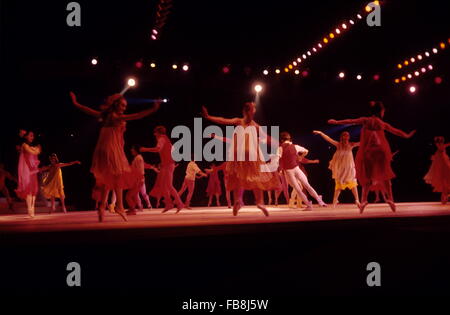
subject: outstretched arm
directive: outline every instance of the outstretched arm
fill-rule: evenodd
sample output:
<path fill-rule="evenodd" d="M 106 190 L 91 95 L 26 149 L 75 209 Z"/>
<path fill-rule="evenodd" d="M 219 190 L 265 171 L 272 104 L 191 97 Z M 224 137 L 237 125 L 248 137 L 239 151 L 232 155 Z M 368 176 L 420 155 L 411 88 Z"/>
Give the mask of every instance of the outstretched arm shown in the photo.
<path fill-rule="evenodd" d="M 203 105 L 202 110 L 202 117 L 217 124 L 228 125 L 240 125 L 241 123 L 241 119 L 239 118 L 231 118 L 231 119 L 215 116 L 210 116 L 207 110 Z"/>
<path fill-rule="evenodd" d="M 231 140 L 229 138 L 218 136 L 217 134 L 213 133 L 211 134 L 211 138 L 219 140 L 226 143 L 231 143 Z"/>
<path fill-rule="evenodd" d="M 161 102 L 159 99 L 154 105 L 152 108 L 136 113 L 133 114 L 123 115 L 122 118 L 127 121 L 141 119 L 152 114 L 158 110 L 160 106 Z"/>
<path fill-rule="evenodd" d="M 363 124 L 365 119 L 363 118 L 358 118 L 356 119 L 335 120 L 333 119 L 328 120 L 328 123 L 331 124 L 339 125 L 352 124 Z"/>
<path fill-rule="evenodd" d="M 78 164 L 78 165 L 82 163 L 79 161 L 72 161 L 74 162 L 64 163 L 59 163 L 58 162 L 57 167 L 64 167 L 71 166 L 77 164 Z"/>
<path fill-rule="evenodd" d="M 75 94 L 72 92 L 70 92 L 70 96 L 72 100 L 73 105 L 79 109 L 83 112 L 89 115 L 96 117 L 100 117 L 101 113 L 98 111 L 78 103 Z"/>
<path fill-rule="evenodd" d="M 338 146 L 339 143 L 321 131 L 315 130 L 313 132 L 314 134 L 319 135 L 324 139 L 331 144 L 335 146 Z"/>
<path fill-rule="evenodd" d="M 155 147 L 151 148 L 149 148 L 141 147 L 140 152 L 152 152 L 154 153 L 159 152 L 161 151 L 163 146 L 165 142 L 164 138 L 160 137 L 159 139 L 158 137 L 157 145 Z"/>
<path fill-rule="evenodd" d="M 415 134 L 416 130 L 414 130 L 409 133 L 407 133 L 399 129 L 395 128 L 389 124 L 385 122 L 384 123 L 384 129 L 389 132 L 400 137 L 406 138 L 410 138 Z"/>

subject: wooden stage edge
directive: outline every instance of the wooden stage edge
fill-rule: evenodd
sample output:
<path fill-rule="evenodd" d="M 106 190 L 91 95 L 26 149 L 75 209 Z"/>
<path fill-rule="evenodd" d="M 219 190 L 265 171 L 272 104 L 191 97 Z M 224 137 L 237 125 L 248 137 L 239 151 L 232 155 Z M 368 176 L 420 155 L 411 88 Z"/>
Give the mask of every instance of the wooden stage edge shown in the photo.
<path fill-rule="evenodd" d="M 97 220 L 97 213 L 93 211 L 72 211 L 67 213 L 37 214 L 35 218 L 31 219 L 24 214 L 9 214 L 0 216 L 0 234 L 8 234 L 44 232 L 69 232 L 80 231 L 125 230 L 136 229 L 153 230 L 202 227 L 227 226 L 232 228 L 244 225 L 258 225 L 282 223 L 325 222 L 325 221 L 339 223 L 338 221 L 382 219 L 424 218 L 450 216 L 450 205 L 445 205 L 435 202 L 417 202 L 413 203 L 397 203 L 397 212 L 392 212 L 387 204 L 369 204 L 362 215 L 354 204 L 342 204 L 334 209 L 330 206 L 325 208 L 320 208 L 316 204 L 313 211 L 303 211 L 299 209 L 291 209 L 285 206 L 273 207 L 268 207 L 270 216 L 266 217 L 257 208 L 250 206 L 243 207 L 236 217 L 232 216 L 232 210 L 225 207 L 195 207 L 190 210 L 184 209 L 178 214 L 173 210 L 163 214 L 160 209 L 145 210 L 134 215 L 128 217 L 128 222 L 124 222 L 117 214 L 106 212 L 104 222 L 100 223 Z"/>

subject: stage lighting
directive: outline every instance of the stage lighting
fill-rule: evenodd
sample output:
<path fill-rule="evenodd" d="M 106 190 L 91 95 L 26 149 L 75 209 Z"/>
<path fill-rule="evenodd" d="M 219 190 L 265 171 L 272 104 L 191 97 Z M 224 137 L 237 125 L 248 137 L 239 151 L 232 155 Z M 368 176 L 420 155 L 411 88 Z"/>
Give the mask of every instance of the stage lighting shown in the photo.
<path fill-rule="evenodd" d="M 406 77 L 404 76 L 402 76 L 401 79 L 402 81 L 406 81 Z"/>
<path fill-rule="evenodd" d="M 157 36 L 153 34 L 151 36 L 152 41 L 153 40 L 157 40 Z"/>
<path fill-rule="evenodd" d="M 303 59 L 306 59 L 307 57 L 304 53 L 302 56 Z"/>
<path fill-rule="evenodd" d="M 400 81 L 397 77 L 394 82 L 398 84 Z"/>
<path fill-rule="evenodd" d="M 345 31 L 347 29 L 347 25 L 344 23 L 343 22 L 342 27 Z"/>
<path fill-rule="evenodd" d="M 284 69 L 284 70 L 286 73 L 290 71 L 289 70 L 286 66 Z"/>
<path fill-rule="evenodd" d="M 436 77 L 434 80 L 435 83 L 437 84 L 441 84 L 442 82 L 442 78 L 440 77 Z"/>
<path fill-rule="evenodd" d="M 429 70 L 433 70 L 433 66 L 431 65 L 429 65 L 428 68 Z"/>
<path fill-rule="evenodd" d="M 410 79 L 412 78 L 412 74 L 408 74 L 407 76 L 409 80 Z"/>
<path fill-rule="evenodd" d="M 137 61 L 135 64 L 135 67 L 139 69 L 142 68 L 143 64 L 141 61 Z"/>
<path fill-rule="evenodd" d="M 362 16 L 359 14 L 357 14 L 357 17 L 358 19 L 362 19 Z"/>
<path fill-rule="evenodd" d="M 413 85 L 409 87 L 409 92 L 412 94 L 414 94 L 417 90 L 416 86 Z"/>
<path fill-rule="evenodd" d="M 380 75 L 379 74 L 375 74 L 373 77 L 374 80 L 377 81 L 380 79 Z"/>
<path fill-rule="evenodd" d="M 405 67 L 406 66 L 410 65 L 409 64 L 409 63 L 406 59 L 404 62 Z"/>
<path fill-rule="evenodd" d="M 309 51 L 307 51 L 307 55 L 310 56 L 311 56 L 311 52 Z"/>
<path fill-rule="evenodd" d="M 153 29 L 152 32 L 154 35 L 158 35 L 158 31 L 155 29 Z"/>
<path fill-rule="evenodd" d="M 415 58 L 411 58 L 410 60 L 413 64 L 415 62 Z"/>
<path fill-rule="evenodd" d="M 319 43 L 318 46 L 320 48 L 322 48 L 323 47 L 321 43 Z"/>
<path fill-rule="evenodd" d="M 335 36 L 334 33 L 330 33 L 329 36 L 332 40 Z"/>
<path fill-rule="evenodd" d="M 289 64 L 288 68 L 291 69 L 293 69 L 293 65 L 291 64 Z"/>
<path fill-rule="evenodd" d="M 430 54 L 427 50 L 427 52 L 425 52 L 425 56 L 428 57 L 430 56 Z"/>
<path fill-rule="evenodd" d="M 297 68 L 294 73 L 297 75 L 299 75 L 300 72 Z"/>
<path fill-rule="evenodd" d="M 418 60 L 422 60 L 423 56 L 422 58 L 422 55 L 419 55 L 417 56 Z"/>
<path fill-rule="evenodd" d="M 397 65 L 398 69 L 401 69 L 403 67 L 401 66 L 403 65 L 399 64 Z"/>
<path fill-rule="evenodd" d="M 422 73 L 425 73 L 426 72 L 426 68 L 424 67 L 422 67 L 421 70 Z"/>
<path fill-rule="evenodd" d="M 338 28 L 336 28 L 335 31 L 336 34 L 340 34 L 340 29 Z"/>
<path fill-rule="evenodd" d="M 339 78 L 343 79 L 345 77 L 345 73 L 343 72 L 341 72 L 338 74 Z"/>
<path fill-rule="evenodd" d="M 133 78 L 129 78 L 127 82 L 127 84 L 129 87 L 133 87 L 136 86 L 136 80 Z"/>
<path fill-rule="evenodd" d="M 445 43 L 441 42 L 440 44 L 440 48 L 443 49 L 447 48 L 446 47 Z"/>
<path fill-rule="evenodd" d="M 263 70 L 263 74 L 266 75 L 270 74 L 269 73 L 269 71 L 267 70 Z"/>
<path fill-rule="evenodd" d="M 280 72 L 280 69 L 276 69 L 275 72 L 276 74 L 280 74 L 281 70 Z"/>
<path fill-rule="evenodd" d="M 176 64 L 173 64 L 172 67 L 172 69 L 176 70 L 178 67 Z"/>
<path fill-rule="evenodd" d="M 255 93 L 260 93 L 262 90 L 263 89 L 261 85 L 260 84 L 256 84 L 258 85 L 255 85 L 254 90 L 257 92 Z"/>
<path fill-rule="evenodd" d="M 314 46 L 313 51 L 313 52 L 317 52 L 317 50 Z"/>
<path fill-rule="evenodd" d="M 353 20 L 349 20 L 349 23 L 353 25 L 354 25 L 354 21 Z"/>
<path fill-rule="evenodd" d="M 432 51 L 435 55 L 436 54 L 438 53 L 438 49 L 437 48 L 433 48 Z"/>
<path fill-rule="evenodd" d="M 168 99 L 163 99 L 162 101 L 165 103 L 169 102 L 168 101 Z"/>
<path fill-rule="evenodd" d="M 153 68 L 157 67 L 156 66 L 156 64 L 152 62 L 151 64 L 150 62 L 150 67 Z"/>
<path fill-rule="evenodd" d="M 305 70 L 302 72 L 302 76 L 305 77 L 307 77 L 309 74 L 309 72 Z"/>
<path fill-rule="evenodd" d="M 98 64 L 98 60 L 95 58 L 94 57 L 91 61 L 92 66 L 93 65 L 97 65 Z"/>
<path fill-rule="evenodd" d="M 187 65 L 183 65 L 182 68 L 182 70 L 186 72 L 187 71 L 189 70 L 189 66 Z"/>
<path fill-rule="evenodd" d="M 228 66 L 224 66 L 222 69 L 222 71 L 224 74 L 228 74 L 230 72 L 230 68 Z"/>
<path fill-rule="evenodd" d="M 419 76 L 420 74 L 420 72 L 419 71 L 415 71 L 414 74 L 415 76 Z"/>
<path fill-rule="evenodd" d="M 361 80 L 362 78 L 362 76 L 361 75 L 357 75 L 356 78 L 357 80 Z"/>
<path fill-rule="evenodd" d="M 323 41 L 326 45 L 328 43 L 328 39 L 326 38 L 324 38 Z"/>

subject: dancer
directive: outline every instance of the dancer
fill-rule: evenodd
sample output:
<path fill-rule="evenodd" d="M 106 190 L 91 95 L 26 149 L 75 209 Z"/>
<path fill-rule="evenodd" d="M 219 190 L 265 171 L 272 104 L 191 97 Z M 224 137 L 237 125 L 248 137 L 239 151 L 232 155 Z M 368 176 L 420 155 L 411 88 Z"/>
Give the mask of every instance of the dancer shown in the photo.
<path fill-rule="evenodd" d="M 385 136 L 385 131 L 404 138 L 410 138 L 414 135 L 415 130 L 409 133 L 403 131 L 395 128 L 382 120 L 385 111 L 384 106 L 381 102 L 371 102 L 371 116 L 354 119 L 337 120 L 331 119 L 327 122 L 331 124 L 353 124 L 362 125 L 360 140 L 360 145 L 356 157 L 356 175 L 357 179 L 362 186 L 362 199 L 359 206 L 361 214 L 368 203 L 367 199 L 369 191 L 381 184 L 383 195 L 386 195 L 388 199 L 386 201 L 389 205 L 392 211 L 395 212 L 396 208 L 393 197 L 392 191 L 391 180 L 395 175 L 391 168 L 392 153 L 388 142 Z"/>
<path fill-rule="evenodd" d="M 434 192 L 441 192 L 441 202 L 444 206 L 447 203 L 449 195 L 450 189 L 450 161 L 448 156 L 446 152 L 446 148 L 450 145 L 450 143 L 445 143 L 445 138 L 440 136 L 434 138 L 434 142 L 436 146 L 437 150 L 433 156 L 431 157 L 432 163 L 429 170 L 425 176 L 424 179 L 426 183 L 432 185 Z"/>
<path fill-rule="evenodd" d="M 184 203 L 186 209 L 191 209 L 190 206 L 191 199 L 193 195 L 195 187 L 195 182 L 196 178 L 207 177 L 208 175 L 200 169 L 194 159 L 194 157 L 193 156 L 191 160 L 188 164 L 186 170 L 185 176 L 182 187 L 181 188 L 178 193 L 180 197 L 180 199 L 187 188 L 188 191 L 187 196 Z"/>
<path fill-rule="evenodd" d="M 158 126 L 154 128 L 154 135 L 157 140 L 157 144 L 156 147 L 150 148 L 141 147 L 140 152 L 148 152 L 159 153 L 161 164 L 160 172 L 156 181 L 160 180 L 159 187 L 164 198 L 165 204 L 165 208 L 162 212 L 166 212 L 170 210 L 174 207 L 171 196 L 174 198 L 177 209 L 176 213 L 178 213 L 184 206 L 177 192 L 173 186 L 173 174 L 176 166 L 171 154 L 172 150 L 172 145 L 170 140 L 166 134 L 166 128 L 163 126 Z"/>
<path fill-rule="evenodd" d="M 329 143 L 336 147 L 336 150 L 329 164 L 329 168 L 332 172 L 332 177 L 335 181 L 335 187 L 333 201 L 333 208 L 335 208 L 339 201 L 339 197 L 342 191 L 348 188 L 353 194 L 355 203 L 359 207 L 360 205 L 357 187 L 356 172 L 352 149 L 359 146 L 359 142 L 350 142 L 350 134 L 345 131 L 341 133 L 339 143 L 321 131 L 314 130 L 313 133 L 319 135 Z"/>
<path fill-rule="evenodd" d="M 148 194 L 150 196 L 155 198 L 156 199 L 156 203 L 155 207 L 159 209 L 160 204 L 160 200 L 162 196 L 161 184 L 160 169 L 160 163 L 156 166 L 151 164 L 145 163 L 144 165 L 146 170 L 147 169 L 152 170 L 157 174 L 155 182 L 151 190 Z"/>
<path fill-rule="evenodd" d="M 78 161 L 67 163 L 60 163 L 57 156 L 54 152 L 49 158 L 51 164 L 49 166 L 43 167 L 38 170 L 41 172 L 49 172 L 43 179 L 42 192 L 46 199 L 51 199 L 51 207 L 49 213 L 55 210 L 55 198 L 59 198 L 61 203 L 62 210 L 65 214 L 67 212 L 65 204 L 65 197 L 63 181 L 62 173 L 61 168 L 78 164 L 82 164 Z"/>
<path fill-rule="evenodd" d="M 104 211 L 107 205 L 107 190 L 113 190 L 116 192 L 118 208 L 116 211 L 126 222 L 127 219 L 124 211 L 123 202 L 123 189 L 129 188 L 130 182 L 129 182 L 131 170 L 124 151 L 124 140 L 123 136 L 126 128 L 126 121 L 141 119 L 153 113 L 158 110 L 161 102 L 157 101 L 152 108 L 133 114 L 123 114 L 127 108 L 127 102 L 122 94 L 116 94 L 109 96 L 101 107 L 101 111 L 94 110 L 77 102 L 76 95 L 72 92 L 70 94 L 74 106 L 87 114 L 98 118 L 101 122 L 102 126 L 96 147 L 93 156 L 91 171 L 95 176 L 97 184 L 102 185 L 102 203 L 98 212 L 99 221 L 103 222 Z"/>
<path fill-rule="evenodd" d="M 28 214 L 30 218 L 34 218 L 35 214 L 35 204 L 36 196 L 39 190 L 37 174 L 39 171 L 38 167 L 40 162 L 38 156 L 41 152 L 41 147 L 32 145 L 35 137 L 33 131 L 29 131 L 24 135 L 25 140 L 20 150 L 18 169 L 18 186 L 16 190 L 16 193 L 19 198 L 26 200 Z"/>
<path fill-rule="evenodd" d="M 301 153 L 305 155 L 308 153 L 308 150 L 298 145 L 293 145 L 291 135 L 287 132 L 282 132 L 280 135 L 281 141 L 281 145 L 278 149 L 279 165 L 285 171 L 288 181 L 300 197 L 306 206 L 305 211 L 309 211 L 312 210 L 312 203 L 303 192 L 303 186 L 322 208 L 327 206 L 311 185 L 310 185 L 306 176 L 300 169 L 298 165 L 298 154 Z"/>
<path fill-rule="evenodd" d="M 210 169 L 205 169 L 205 172 L 209 174 L 208 186 L 207 187 L 206 192 L 209 198 L 208 203 L 208 207 L 210 207 L 212 203 L 213 198 L 215 195 L 216 201 L 216 205 L 221 207 L 220 202 L 220 196 L 222 192 L 221 187 L 221 185 L 219 177 L 219 170 L 215 163 L 212 163 Z"/>
<path fill-rule="evenodd" d="M 3 163 L 0 163 L 0 191 L 4 196 L 6 199 L 8 206 L 8 208 L 12 211 L 14 211 L 13 202 L 12 198 L 11 197 L 8 188 L 5 183 L 5 180 L 8 179 L 17 183 L 17 179 L 12 176 L 9 172 L 5 170 L 4 165 Z"/>
<path fill-rule="evenodd" d="M 102 200 L 102 187 L 98 185 L 94 185 L 93 189 L 92 190 L 91 197 L 95 202 L 95 207 L 94 209 L 98 211 Z"/>
<path fill-rule="evenodd" d="M 142 197 L 146 204 L 147 208 L 152 208 L 151 201 L 150 203 L 149 197 L 146 191 L 145 178 L 145 163 L 143 158 L 140 152 L 140 145 L 133 145 L 130 150 L 131 154 L 134 158 L 131 165 L 132 172 L 135 179 L 136 186 L 131 189 L 127 192 L 127 200 L 131 209 L 126 214 L 136 214 L 134 209 L 137 205 L 138 210 L 143 212 L 143 205 L 140 197 Z M 134 196 L 131 194 L 137 194 Z"/>
<path fill-rule="evenodd" d="M 248 130 L 250 129 L 256 132 L 243 133 L 237 132 L 239 128 L 235 128 L 231 142 L 231 149 L 228 153 L 228 161 L 226 164 L 226 169 L 229 187 L 233 190 L 234 200 L 233 215 L 236 216 L 243 203 L 243 194 L 244 190 L 253 190 L 257 207 L 267 216 L 270 215 L 264 205 L 263 194 L 263 190 L 269 190 L 276 189 L 279 185 L 278 181 L 271 172 L 265 172 L 261 171 L 262 166 L 265 165 L 259 145 L 260 127 L 254 120 L 254 116 L 256 112 L 256 107 L 255 103 L 245 103 L 242 112 L 242 117 L 230 119 L 209 115 L 207 108 L 202 106 L 202 116 L 206 119 L 218 124 L 238 126 Z M 243 161 L 237 159 L 238 153 L 245 153 L 245 157 Z M 256 155 L 256 160 L 252 160 L 252 156 Z M 245 140 L 248 134 L 248 141 Z M 272 140 L 268 136 L 267 140 Z"/>

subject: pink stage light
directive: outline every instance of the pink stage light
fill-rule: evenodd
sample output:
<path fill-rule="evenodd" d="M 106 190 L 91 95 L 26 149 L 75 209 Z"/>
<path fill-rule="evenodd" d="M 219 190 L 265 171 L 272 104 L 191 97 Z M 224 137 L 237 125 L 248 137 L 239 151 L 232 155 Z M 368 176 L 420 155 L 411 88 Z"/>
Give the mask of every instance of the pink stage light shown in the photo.
<path fill-rule="evenodd" d="M 442 79 L 442 78 L 438 76 L 438 77 L 435 78 L 434 81 L 436 84 L 441 84 L 443 80 Z"/>
<path fill-rule="evenodd" d="M 345 77 L 345 73 L 344 72 L 340 72 L 338 75 L 340 79 L 343 79 Z"/>

